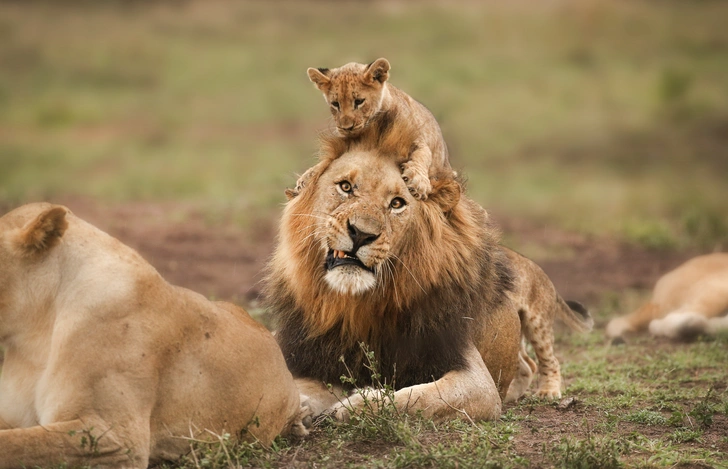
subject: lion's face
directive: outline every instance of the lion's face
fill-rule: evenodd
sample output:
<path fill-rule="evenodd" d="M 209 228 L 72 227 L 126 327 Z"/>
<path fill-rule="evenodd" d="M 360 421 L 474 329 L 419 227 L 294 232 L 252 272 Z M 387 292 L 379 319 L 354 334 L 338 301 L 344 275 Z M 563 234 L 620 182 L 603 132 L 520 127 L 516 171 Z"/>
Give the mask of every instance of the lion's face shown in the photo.
<path fill-rule="evenodd" d="M 323 94 L 335 122 L 337 131 L 342 136 L 346 137 L 359 135 L 373 117 L 380 111 L 385 87 L 385 83 L 388 77 L 389 63 L 384 59 L 379 59 L 368 65 L 351 63 L 335 69 L 309 69 L 308 73 L 311 80 Z"/>
<path fill-rule="evenodd" d="M 395 163 L 391 161 L 376 161 L 376 157 L 366 152 L 353 152 L 345 155 L 334 161 L 321 177 L 315 188 L 315 205 L 323 217 L 316 232 L 320 247 L 321 265 L 325 272 L 325 281 L 334 290 L 344 294 L 355 295 L 374 288 L 391 267 L 387 264 L 395 261 L 401 248 L 401 235 L 411 223 L 417 209 L 417 202 L 410 194 Z"/>

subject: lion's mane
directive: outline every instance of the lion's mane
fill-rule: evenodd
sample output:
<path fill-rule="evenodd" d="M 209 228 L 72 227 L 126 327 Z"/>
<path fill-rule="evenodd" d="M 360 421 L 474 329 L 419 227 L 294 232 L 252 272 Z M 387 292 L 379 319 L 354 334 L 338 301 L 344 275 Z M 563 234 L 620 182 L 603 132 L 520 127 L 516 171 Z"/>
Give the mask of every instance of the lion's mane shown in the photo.
<path fill-rule="evenodd" d="M 464 350 L 472 341 L 471 332 L 489 311 L 501 303 L 513 282 L 508 262 L 498 246 L 499 235 L 484 209 L 461 194 L 464 185 L 449 172 L 432 178 L 433 192 L 428 201 L 414 203 L 417 214 L 415 223 L 398 236 L 404 237 L 390 273 L 378 275 L 378 287 L 358 295 L 342 295 L 331 289 L 325 282 L 320 238 L 312 219 L 322 215 L 315 205 L 316 179 L 287 204 L 282 217 L 276 250 L 269 265 L 265 283 L 266 305 L 277 321 L 277 338 L 294 377 L 307 377 L 338 384 L 341 376 L 353 375 L 358 387 L 373 383 L 360 342 L 375 353 L 382 379 L 397 389 L 438 379 L 449 371 L 465 367 Z M 359 150 L 374 152 L 383 158 L 405 161 L 413 149 L 414 129 L 397 121 L 395 113 L 388 113 L 374 120 L 378 132 L 367 132 L 368 138 L 343 140 L 332 135 L 322 135 L 320 159 L 332 161 L 348 151 Z"/>

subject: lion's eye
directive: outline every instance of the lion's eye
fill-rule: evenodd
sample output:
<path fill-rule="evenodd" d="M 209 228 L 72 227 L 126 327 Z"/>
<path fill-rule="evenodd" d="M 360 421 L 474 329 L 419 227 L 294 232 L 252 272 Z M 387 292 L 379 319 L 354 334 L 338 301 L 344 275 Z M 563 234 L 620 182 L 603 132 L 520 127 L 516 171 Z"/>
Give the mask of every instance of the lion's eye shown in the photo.
<path fill-rule="evenodd" d="M 390 208 L 396 212 L 400 211 L 404 209 L 406 205 L 406 201 L 403 198 L 399 197 L 395 197 L 390 203 Z"/>
<path fill-rule="evenodd" d="M 338 185 L 341 191 L 348 194 L 352 192 L 352 185 L 347 181 L 341 181 Z"/>
<path fill-rule="evenodd" d="M 357 99 L 354 101 L 355 109 L 356 109 L 364 103 L 365 99 Z"/>
<path fill-rule="evenodd" d="M 331 104 L 334 108 L 338 110 L 340 107 L 339 102 L 337 101 L 332 101 Z"/>

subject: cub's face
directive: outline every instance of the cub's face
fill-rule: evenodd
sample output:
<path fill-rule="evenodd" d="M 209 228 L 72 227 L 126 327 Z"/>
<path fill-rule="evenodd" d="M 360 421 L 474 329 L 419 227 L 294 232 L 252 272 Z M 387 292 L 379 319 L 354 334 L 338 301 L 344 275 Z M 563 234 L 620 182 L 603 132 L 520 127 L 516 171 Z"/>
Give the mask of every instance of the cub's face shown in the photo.
<path fill-rule="evenodd" d="M 380 59 L 368 65 L 351 63 L 335 69 L 308 69 L 309 78 L 322 92 L 334 119 L 338 133 L 343 137 L 356 136 L 364 129 L 372 118 L 380 111 L 389 68 L 389 63 L 384 59 Z"/>
<path fill-rule="evenodd" d="M 321 264 L 325 272 L 325 281 L 334 290 L 344 294 L 359 294 L 373 288 L 393 271 L 394 263 L 402 262 L 398 254 L 403 247 L 404 235 L 416 216 L 417 202 L 410 194 L 400 175 L 399 167 L 389 158 L 382 158 L 370 152 L 352 152 L 344 155 L 334 161 L 319 179 L 315 187 L 315 204 L 318 221 L 315 231 L 320 247 Z"/>

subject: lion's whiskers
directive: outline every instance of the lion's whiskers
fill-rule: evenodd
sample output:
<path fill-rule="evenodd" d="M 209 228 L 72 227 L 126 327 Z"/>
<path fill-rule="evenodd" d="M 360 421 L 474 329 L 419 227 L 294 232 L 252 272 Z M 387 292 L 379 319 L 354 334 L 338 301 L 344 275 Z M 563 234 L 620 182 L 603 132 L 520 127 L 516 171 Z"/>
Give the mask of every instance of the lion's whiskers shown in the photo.
<path fill-rule="evenodd" d="M 390 255 L 395 259 L 399 261 L 405 268 L 414 281 L 422 291 L 422 292 L 426 294 L 427 293 L 425 290 L 417 280 L 417 279 L 406 264 L 397 256 L 393 253 L 390 252 Z"/>

